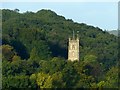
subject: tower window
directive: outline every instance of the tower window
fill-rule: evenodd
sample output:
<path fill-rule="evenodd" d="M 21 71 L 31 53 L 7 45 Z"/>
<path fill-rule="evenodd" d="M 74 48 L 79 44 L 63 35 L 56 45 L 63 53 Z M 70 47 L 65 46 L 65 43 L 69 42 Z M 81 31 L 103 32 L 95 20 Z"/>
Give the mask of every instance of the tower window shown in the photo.
<path fill-rule="evenodd" d="M 72 45 L 72 49 L 75 50 L 75 45 Z"/>

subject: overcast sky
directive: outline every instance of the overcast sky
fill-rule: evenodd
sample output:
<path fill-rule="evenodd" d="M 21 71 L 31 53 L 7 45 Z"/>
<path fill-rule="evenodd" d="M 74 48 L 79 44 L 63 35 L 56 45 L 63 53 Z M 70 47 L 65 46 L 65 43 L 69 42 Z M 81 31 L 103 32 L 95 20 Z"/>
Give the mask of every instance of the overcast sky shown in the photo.
<path fill-rule="evenodd" d="M 82 23 L 86 23 L 86 24 L 101 28 L 101 29 L 106 30 L 116 30 L 118 27 L 118 3 L 116 2 L 4 2 L 3 4 L 2 2 L 2 7 L 0 8 L 10 9 L 14 10 L 15 8 L 19 9 L 21 13 L 28 11 L 32 11 L 35 12 L 42 9 L 49 9 L 55 12 L 59 15 L 61 15 L 65 17 L 67 19 L 71 19 L 76 22 Z"/>

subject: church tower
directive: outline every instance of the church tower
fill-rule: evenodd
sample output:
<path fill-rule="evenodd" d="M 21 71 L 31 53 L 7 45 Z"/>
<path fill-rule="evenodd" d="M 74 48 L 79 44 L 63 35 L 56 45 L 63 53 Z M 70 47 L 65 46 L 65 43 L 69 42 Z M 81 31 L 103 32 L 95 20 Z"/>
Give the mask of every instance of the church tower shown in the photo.
<path fill-rule="evenodd" d="M 71 39 L 69 36 L 69 40 L 68 51 L 68 60 L 73 61 L 77 61 L 75 60 L 79 61 L 79 38 L 78 33 L 76 38 L 75 39 L 74 30 L 73 32 L 73 37 Z"/>

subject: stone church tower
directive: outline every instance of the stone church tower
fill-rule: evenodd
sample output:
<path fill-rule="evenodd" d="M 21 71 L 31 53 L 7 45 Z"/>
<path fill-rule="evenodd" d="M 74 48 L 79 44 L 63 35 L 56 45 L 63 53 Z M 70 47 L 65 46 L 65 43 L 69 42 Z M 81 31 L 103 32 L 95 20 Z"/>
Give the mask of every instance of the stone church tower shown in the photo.
<path fill-rule="evenodd" d="M 71 38 L 69 38 L 69 42 L 68 51 L 68 60 L 73 61 L 77 61 L 75 60 L 79 61 L 79 38 L 77 33 L 77 37 L 75 39 L 74 30 L 73 32 L 73 37 Z"/>

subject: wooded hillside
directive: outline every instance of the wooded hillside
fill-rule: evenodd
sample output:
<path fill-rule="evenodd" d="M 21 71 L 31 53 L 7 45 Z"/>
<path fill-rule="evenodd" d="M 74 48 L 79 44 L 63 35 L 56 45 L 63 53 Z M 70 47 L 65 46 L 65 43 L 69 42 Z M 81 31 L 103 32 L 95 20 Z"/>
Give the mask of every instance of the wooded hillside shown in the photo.
<path fill-rule="evenodd" d="M 41 10 L 35 13 L 31 12 L 19 13 L 18 11 L 14 10 L 3 9 L 2 12 L 2 44 L 1 48 L 3 53 L 2 54 L 2 58 L 3 66 L 2 64 L 3 82 L 3 88 L 74 88 L 112 88 L 118 88 L 118 69 L 117 65 L 118 59 L 118 41 L 117 37 L 97 27 L 86 25 L 88 24 L 75 22 L 71 19 L 66 19 L 65 17 L 57 15 L 56 13 L 50 10 Z M 72 36 L 73 29 L 75 32 L 79 31 L 80 41 L 80 62 L 73 62 L 67 61 L 68 41 L 68 37 Z"/>

